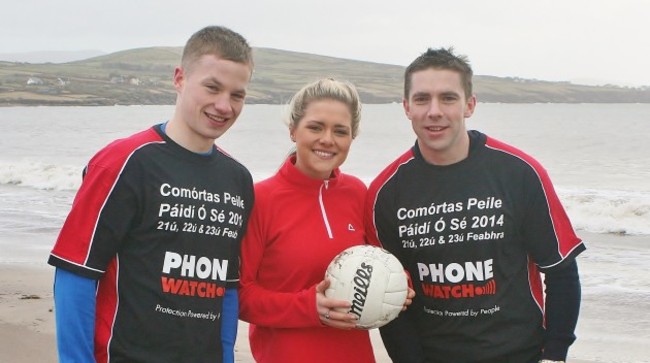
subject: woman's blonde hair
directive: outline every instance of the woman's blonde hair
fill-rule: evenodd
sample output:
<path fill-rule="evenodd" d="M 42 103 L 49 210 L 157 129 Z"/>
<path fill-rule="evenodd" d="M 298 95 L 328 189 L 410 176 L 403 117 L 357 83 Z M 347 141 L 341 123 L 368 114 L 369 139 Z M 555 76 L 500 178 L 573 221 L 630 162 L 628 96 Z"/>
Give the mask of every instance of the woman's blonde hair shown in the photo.
<path fill-rule="evenodd" d="M 311 102 L 319 100 L 328 99 L 339 101 L 347 105 L 351 114 L 351 134 L 354 139 L 357 135 L 361 116 L 361 105 L 360 98 L 356 89 L 351 83 L 344 81 L 340 81 L 330 78 L 324 78 L 308 84 L 307 84 L 294 95 L 289 103 L 287 121 L 290 128 L 296 128 L 299 122 L 304 116 L 306 108 Z"/>

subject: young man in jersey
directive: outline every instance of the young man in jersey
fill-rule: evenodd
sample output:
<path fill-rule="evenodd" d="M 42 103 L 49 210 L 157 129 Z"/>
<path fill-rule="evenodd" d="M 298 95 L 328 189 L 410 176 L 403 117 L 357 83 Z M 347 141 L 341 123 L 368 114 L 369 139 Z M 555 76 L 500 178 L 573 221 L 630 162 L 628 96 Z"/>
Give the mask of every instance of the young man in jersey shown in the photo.
<path fill-rule="evenodd" d="M 241 112 L 253 67 L 251 48 L 242 36 L 226 28 L 211 25 L 195 33 L 185 45 L 180 66 L 176 68 L 173 79 L 177 94 L 175 111 L 170 120 L 123 139 L 117 140 L 98 152 L 85 168 L 83 181 L 49 258 L 49 263 L 56 267 L 54 295 L 59 356 L 59 362 L 233 362 L 238 312 L 237 292 L 240 242 L 253 204 L 252 177 L 247 169 L 215 146 L 214 142 L 232 126 Z"/>
<path fill-rule="evenodd" d="M 415 145 L 386 168 L 370 185 L 366 214 L 367 238 L 395 254 L 409 272 L 416 294 L 411 307 L 393 322 L 380 330 L 388 352 L 394 362 L 517 363 L 565 361 L 569 347 L 575 339 L 574 333 L 580 305 L 580 284 L 575 257 L 586 248 L 575 233 L 546 172 L 540 164 L 525 153 L 477 131 L 466 131 L 465 120 L 475 111 L 476 99 L 472 92 L 472 71 L 465 57 L 454 55 L 451 49 L 429 49 L 406 68 L 403 106 L 417 137 Z M 544 294 L 540 272 L 545 274 L 546 298 Z"/>

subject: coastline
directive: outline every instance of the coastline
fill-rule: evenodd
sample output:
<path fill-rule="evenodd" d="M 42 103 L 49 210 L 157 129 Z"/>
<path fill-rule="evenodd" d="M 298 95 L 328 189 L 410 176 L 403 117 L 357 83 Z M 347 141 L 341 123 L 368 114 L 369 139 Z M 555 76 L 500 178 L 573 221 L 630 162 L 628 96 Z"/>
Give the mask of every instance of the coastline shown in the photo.
<path fill-rule="evenodd" d="M 29 265 L 21 264 L 0 264 L 0 362 L 57 362 L 56 353 L 52 285 L 54 269 L 44 263 Z M 650 302 L 640 304 L 636 301 L 604 299 L 593 291 L 594 287 L 583 283 L 583 302 L 577 331 L 578 339 L 570 349 L 568 362 L 578 363 L 619 362 L 650 362 L 647 352 L 647 332 L 650 327 Z M 579 231 L 588 249 L 578 259 L 582 276 L 598 274 L 605 276 L 622 274 L 619 279 L 624 279 L 627 274 L 624 268 L 630 268 L 625 260 L 613 263 L 601 258 L 617 252 L 638 255 L 650 255 L 650 236 L 625 236 L 610 234 L 596 234 Z M 235 362 L 248 363 L 253 362 L 247 338 L 248 329 L 246 323 L 240 321 L 235 356 Z M 390 363 L 377 330 L 372 330 L 371 336 L 378 363 Z M 641 334 L 616 335 L 618 331 L 637 331 Z M 640 271 L 640 284 L 646 274 Z M 643 267 L 649 273 L 650 267 Z M 635 322 L 633 330 L 630 322 Z"/>

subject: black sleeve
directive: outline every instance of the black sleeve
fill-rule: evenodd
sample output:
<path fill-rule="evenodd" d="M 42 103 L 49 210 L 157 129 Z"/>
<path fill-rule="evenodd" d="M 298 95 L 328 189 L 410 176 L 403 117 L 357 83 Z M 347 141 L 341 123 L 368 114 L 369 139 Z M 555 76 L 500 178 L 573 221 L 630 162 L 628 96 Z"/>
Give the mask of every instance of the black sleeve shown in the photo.
<path fill-rule="evenodd" d="M 544 350 L 542 355 L 542 359 L 556 360 L 566 360 L 567 353 L 570 345 L 575 341 L 576 337 L 574 333 L 578 318 L 580 308 L 581 294 L 581 288 L 577 264 L 574 258 L 555 268 L 545 272 L 546 298 L 546 333 L 544 343 Z"/>
<path fill-rule="evenodd" d="M 403 312 L 394 320 L 388 324 L 380 328 L 381 337 L 388 354 L 394 363 L 425 363 L 424 355 L 417 329 L 413 320 L 412 312 L 415 307 L 412 304 L 407 310 Z"/>

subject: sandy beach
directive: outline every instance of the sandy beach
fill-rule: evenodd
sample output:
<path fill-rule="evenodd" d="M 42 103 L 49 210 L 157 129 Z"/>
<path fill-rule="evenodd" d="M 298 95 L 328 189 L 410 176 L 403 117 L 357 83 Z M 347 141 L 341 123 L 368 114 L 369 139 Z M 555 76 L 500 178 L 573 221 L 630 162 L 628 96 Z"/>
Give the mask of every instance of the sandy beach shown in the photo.
<path fill-rule="evenodd" d="M 646 295 L 650 284 L 650 263 L 635 265 L 628 256 L 634 256 L 633 261 L 648 261 L 644 257 L 650 258 L 650 236 L 624 236 L 608 234 L 592 234 L 582 232 L 582 236 L 589 249 L 578 258 L 583 282 L 583 299 L 580 322 L 577 331 L 578 339 L 570 351 L 568 362 L 578 363 L 599 362 L 613 363 L 618 362 L 633 363 L 650 362 L 650 349 L 647 344 L 650 333 L 650 299 L 632 299 L 628 289 L 620 283 L 629 281 L 629 277 L 634 276 L 636 283 L 646 287 L 641 293 Z M 52 285 L 53 268 L 44 264 L 27 266 L 12 264 L 0 265 L 0 363 L 26 362 L 57 362 L 56 356 Z M 248 344 L 246 323 L 240 322 L 236 351 L 236 362 L 253 362 Z M 391 362 L 386 353 L 377 331 L 371 331 L 377 359 L 380 363 Z M 603 295 L 601 290 L 603 279 L 608 280 L 608 286 L 617 287 Z M 599 281 L 598 287 L 592 285 L 592 281 Z"/>

